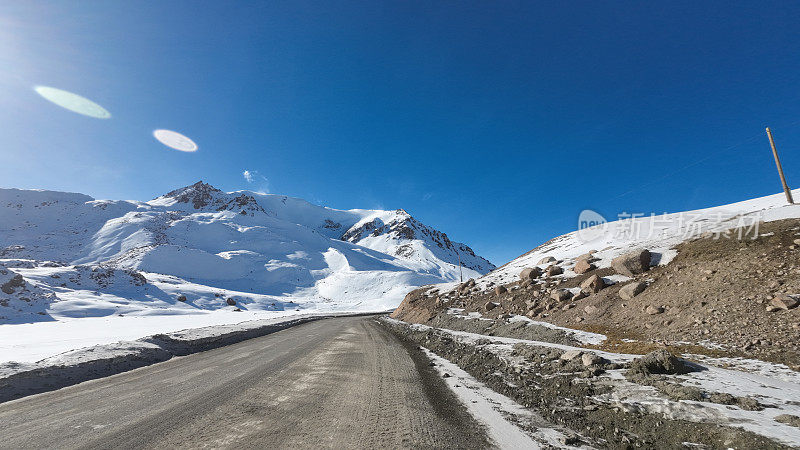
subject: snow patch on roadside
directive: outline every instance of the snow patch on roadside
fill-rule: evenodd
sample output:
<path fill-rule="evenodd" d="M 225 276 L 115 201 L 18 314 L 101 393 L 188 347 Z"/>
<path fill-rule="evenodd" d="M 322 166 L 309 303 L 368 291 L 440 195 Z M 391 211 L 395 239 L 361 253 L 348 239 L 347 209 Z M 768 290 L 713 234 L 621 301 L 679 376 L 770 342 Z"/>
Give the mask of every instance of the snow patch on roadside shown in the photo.
<path fill-rule="evenodd" d="M 494 391 L 451 362 L 426 349 L 422 348 L 446 383 L 474 418 L 486 426 L 490 438 L 500 449 L 535 449 L 555 447 L 560 448 L 587 448 L 585 447 L 567 447 L 558 440 L 564 438 L 564 434 L 554 428 L 538 426 L 543 420 L 534 413 L 509 398 Z M 529 434 L 515 423 L 526 423 L 534 426 L 536 430 Z"/>
<path fill-rule="evenodd" d="M 132 341 L 124 341 L 72 350 L 31 363 L 11 361 L 0 364 L 0 402 L 48 391 L 90 380 L 107 376 L 168 360 L 174 356 L 181 356 L 220 347 L 271 333 L 298 324 L 327 317 L 348 314 L 299 314 L 288 317 L 250 321 L 231 325 L 214 326 L 157 334 Z"/>
<path fill-rule="evenodd" d="M 760 411 L 747 411 L 736 406 L 686 400 L 676 401 L 662 397 L 654 387 L 631 382 L 623 377 L 624 370 L 612 370 L 598 377 L 613 388 L 613 392 L 596 397 L 597 402 L 615 404 L 628 411 L 646 411 L 663 415 L 669 418 L 700 422 L 708 422 L 744 429 L 787 445 L 800 447 L 800 429 L 774 420 L 776 416 L 783 414 L 800 416 L 800 375 L 780 364 L 737 358 L 704 358 L 702 366 L 706 369 L 683 375 L 665 375 L 668 381 L 697 387 L 705 391 L 726 393 L 736 396 L 748 396 L 756 399 L 766 407 Z M 545 342 L 492 336 L 407 323 L 391 319 L 383 319 L 421 331 L 436 330 L 450 335 L 461 342 L 472 344 L 491 341 L 482 347 L 515 365 L 523 363 L 509 357 L 514 345 L 520 343 L 535 346 L 554 348 L 566 351 L 577 350 L 594 353 L 612 362 L 629 362 L 642 355 L 620 354 Z M 723 364 L 738 365 L 739 371 L 718 367 Z"/>
<path fill-rule="evenodd" d="M 563 331 L 578 341 L 584 344 L 595 345 L 602 344 L 607 338 L 605 335 L 596 333 L 559 326 L 546 322 L 536 321 L 524 316 L 516 315 L 509 319 L 509 322 L 526 322 L 532 325 L 541 326 L 547 328 Z"/>

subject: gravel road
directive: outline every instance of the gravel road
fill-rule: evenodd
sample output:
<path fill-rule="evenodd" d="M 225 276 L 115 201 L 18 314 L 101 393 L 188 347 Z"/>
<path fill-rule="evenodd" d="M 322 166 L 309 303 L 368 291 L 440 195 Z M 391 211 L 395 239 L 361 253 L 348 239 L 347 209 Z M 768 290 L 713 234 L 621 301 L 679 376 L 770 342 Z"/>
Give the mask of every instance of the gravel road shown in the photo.
<path fill-rule="evenodd" d="M 465 410 L 417 349 L 402 342 L 370 317 L 348 317 L 320 320 L 222 348 L 178 358 L 125 373 L 1 404 L 0 419 L 2 426 L 1 448 L 174 448 L 178 447 L 295 448 L 322 447 L 351 448 L 440 447 L 482 448 L 488 446 L 484 431 Z"/>

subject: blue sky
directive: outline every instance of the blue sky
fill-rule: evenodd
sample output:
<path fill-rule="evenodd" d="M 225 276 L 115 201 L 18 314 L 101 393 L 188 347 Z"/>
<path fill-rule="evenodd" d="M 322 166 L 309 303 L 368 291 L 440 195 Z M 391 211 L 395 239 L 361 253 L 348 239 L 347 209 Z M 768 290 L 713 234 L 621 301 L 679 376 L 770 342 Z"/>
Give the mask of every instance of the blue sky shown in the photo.
<path fill-rule="evenodd" d="M 764 131 L 766 124 L 773 128 L 790 185 L 800 185 L 800 4 L 795 2 L 482 2 L 418 1 L 309 2 L 293 0 L 264 2 L 3 2 L 0 11 L 0 186 L 80 191 L 100 198 L 148 199 L 200 179 L 226 190 L 269 190 L 337 208 L 403 208 L 500 265 L 557 234 L 575 230 L 578 212 L 589 207 L 613 218 L 620 212 L 664 212 L 706 207 L 779 192 L 780 187 Z M 45 101 L 32 90 L 40 84 L 81 94 L 111 111 L 112 119 L 100 120 L 74 114 Z M 195 154 L 172 151 L 151 137 L 157 127 L 180 131 L 200 145 Z M 247 169 L 253 176 L 249 183 L 242 174 Z"/>

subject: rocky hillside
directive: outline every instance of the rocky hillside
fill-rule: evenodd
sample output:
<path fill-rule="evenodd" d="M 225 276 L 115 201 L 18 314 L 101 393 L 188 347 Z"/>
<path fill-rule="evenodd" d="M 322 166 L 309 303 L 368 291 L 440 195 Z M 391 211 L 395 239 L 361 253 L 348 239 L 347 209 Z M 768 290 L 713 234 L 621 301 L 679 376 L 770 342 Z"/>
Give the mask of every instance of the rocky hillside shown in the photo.
<path fill-rule="evenodd" d="M 0 269 L 4 270 L 3 284 L 22 278 L 23 286 L 9 286 L 10 293 L 0 294 L 0 320 L 49 320 L 55 316 L 97 316 L 122 311 L 129 314 L 189 313 L 193 310 L 223 308 L 282 310 L 286 308 L 334 308 L 362 310 L 381 310 L 396 306 L 406 291 L 414 286 L 458 279 L 460 257 L 465 277 L 477 277 L 495 268 L 464 244 L 450 241 L 447 235 L 424 225 L 402 210 L 339 210 L 313 205 L 301 199 L 244 191 L 227 193 L 200 181 L 146 202 L 97 200 L 82 194 L 0 188 Z M 97 286 L 93 283 L 73 282 L 77 270 L 116 270 L 114 286 Z M 141 274 L 146 283 L 138 285 L 126 273 Z M 24 291 L 37 295 L 19 294 Z"/>
<path fill-rule="evenodd" d="M 559 236 L 486 275 L 460 283 L 445 283 L 413 289 L 385 323 L 397 334 L 439 356 L 524 406 L 527 416 L 539 417 L 546 426 L 558 427 L 562 435 L 555 447 L 615 448 L 798 448 L 800 441 L 800 205 L 786 205 L 782 194 L 717 208 L 614 222 Z"/>
<path fill-rule="evenodd" d="M 459 285 L 452 283 L 422 288 L 409 294 L 392 316 L 408 321 L 427 323 L 455 308 L 490 318 L 518 315 L 562 326 L 602 333 L 610 337 L 604 345 L 628 351 L 645 350 L 664 343 L 696 352 L 755 357 L 785 363 L 800 369 L 800 345 L 796 338 L 800 328 L 800 213 L 800 205 L 784 205 L 782 194 L 690 213 L 704 228 L 678 222 L 676 215 L 654 217 L 661 228 L 647 236 L 623 239 L 614 230 L 630 227 L 630 223 L 616 222 L 607 224 L 604 234 L 598 233 L 593 241 L 585 242 L 576 232 L 556 238 L 490 273 Z"/>

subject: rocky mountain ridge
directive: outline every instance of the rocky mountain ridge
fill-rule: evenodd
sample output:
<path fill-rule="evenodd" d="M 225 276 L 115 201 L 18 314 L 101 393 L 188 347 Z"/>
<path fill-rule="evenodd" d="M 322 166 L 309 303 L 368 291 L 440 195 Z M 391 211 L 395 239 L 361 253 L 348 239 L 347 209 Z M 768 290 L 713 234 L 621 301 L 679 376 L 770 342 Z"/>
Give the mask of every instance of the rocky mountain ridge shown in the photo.
<path fill-rule="evenodd" d="M 407 289 L 418 285 L 458 279 L 461 271 L 467 277 L 479 276 L 495 268 L 490 262 L 476 255 L 468 246 L 450 241 L 446 235 L 419 222 L 404 210 L 339 210 L 317 206 L 297 198 L 245 191 L 225 192 L 201 181 L 147 201 L 97 200 L 82 194 L 0 188 L 0 267 L 10 279 L 20 274 L 27 284 L 0 296 L 4 303 L 17 306 L 0 310 L 0 316 L 12 320 L 45 320 L 51 313 L 73 315 L 78 307 L 84 316 L 103 315 L 116 311 L 180 310 L 225 308 L 282 309 L 290 298 L 292 308 L 352 308 L 356 310 L 383 310 L 396 306 Z M 63 282 L 73 266 L 140 272 L 151 283 L 136 286 L 121 275 L 113 293 L 102 287 Z M 24 300 L 41 299 L 37 307 Z M 95 291 L 99 294 L 91 300 L 85 298 Z M 225 299 L 239 298 L 231 304 Z M 59 313 L 52 308 L 57 302 Z"/>

